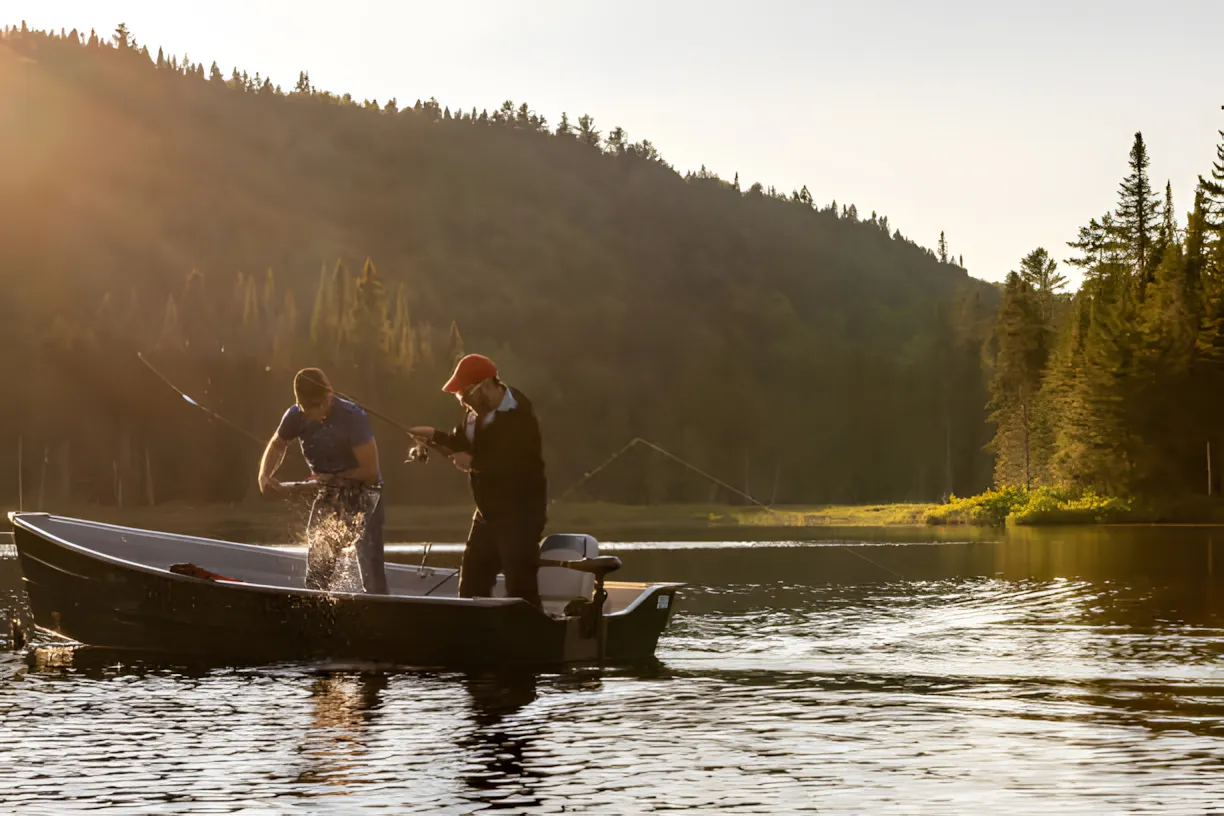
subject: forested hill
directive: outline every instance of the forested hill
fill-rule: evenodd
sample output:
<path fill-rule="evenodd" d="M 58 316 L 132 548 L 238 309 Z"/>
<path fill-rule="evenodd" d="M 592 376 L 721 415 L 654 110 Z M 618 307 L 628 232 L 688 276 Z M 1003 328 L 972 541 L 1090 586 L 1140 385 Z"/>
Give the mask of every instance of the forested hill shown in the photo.
<path fill-rule="evenodd" d="M 409 422 L 453 422 L 457 406 L 438 390 L 457 353 L 487 352 L 534 401 L 545 430 L 550 483 L 556 494 L 635 436 L 641 436 L 767 500 L 798 502 L 916 499 L 977 490 L 991 480 L 979 355 L 997 300 L 996 290 L 847 203 L 816 204 L 807 188 L 785 195 L 700 172 L 680 174 L 650 144 L 576 114 L 552 122 L 510 101 L 493 112 L 358 101 L 315 90 L 304 72 L 294 90 L 137 45 L 123 28 L 113 36 L 6 30 L 0 47 L 0 231 L 7 382 L 16 383 L 0 410 L 10 437 L 22 434 L 47 497 L 99 500 L 233 500 L 251 492 L 258 449 L 225 427 L 212 427 L 138 365 L 140 349 L 189 392 L 238 423 L 268 435 L 291 398 L 290 373 L 303 364 L 323 365 L 342 390 Z M 640 449 L 584 484 L 581 497 L 626 501 L 711 500 L 711 486 L 666 459 Z M 445 465 L 403 467 L 399 435 L 379 425 L 389 489 L 395 502 L 463 497 L 463 480 Z"/>

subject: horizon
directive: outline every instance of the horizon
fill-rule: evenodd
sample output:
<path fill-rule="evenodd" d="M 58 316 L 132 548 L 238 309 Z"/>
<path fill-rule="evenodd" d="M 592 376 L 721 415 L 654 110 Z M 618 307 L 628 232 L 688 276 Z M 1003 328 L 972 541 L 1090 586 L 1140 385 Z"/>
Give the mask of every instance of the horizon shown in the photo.
<path fill-rule="evenodd" d="M 660 10 L 654 30 L 625 29 L 621 19 L 601 21 L 582 8 L 533 16 L 480 1 L 472 15 L 418 4 L 354 3 L 346 17 L 322 22 L 306 8 L 280 1 L 254 7 L 218 0 L 203 18 L 175 13 L 144 0 L 126 3 L 67 1 L 23 15 L 29 28 L 109 36 L 122 21 L 140 45 L 182 58 L 263 76 L 288 90 L 304 70 L 318 89 L 405 107 L 432 97 L 453 110 L 496 109 L 505 99 L 526 103 L 554 128 L 564 110 L 572 121 L 587 112 L 604 134 L 620 125 L 633 141 L 649 139 L 680 175 L 703 167 L 746 188 L 757 182 L 787 194 L 806 185 L 819 206 L 855 204 L 862 219 L 875 211 L 917 244 L 934 249 L 943 230 L 953 258 L 962 257 L 971 277 L 1000 282 L 1029 250 L 1043 245 L 1076 287 L 1081 276 L 1064 262 L 1080 226 L 1114 207 L 1134 133 L 1141 130 L 1150 150 L 1152 187 L 1160 192 L 1171 181 L 1178 222 L 1184 225 L 1198 175 L 1209 167 L 1224 119 L 1208 78 L 1224 69 L 1224 56 L 1209 48 L 1210 18 L 1224 24 L 1224 8 L 1187 0 L 1179 6 L 1199 12 L 1140 19 L 1136 2 L 1022 13 L 1011 22 L 956 1 L 927 16 L 891 2 L 892 13 L 866 27 L 859 11 L 779 2 L 743 13 L 715 3 L 703 19 L 685 19 L 680 4 Z M 752 44 L 735 58 L 693 49 L 738 12 L 743 35 L 782 38 L 775 50 Z M 907 64 L 906 56 L 923 32 L 951 19 L 962 33 L 985 34 L 949 50 L 938 48 Z M 882 62 L 860 75 L 850 71 L 828 83 L 818 70 L 844 51 L 876 50 Z M 1119 58 L 1129 41 L 1145 42 L 1151 61 L 1137 67 Z M 1128 70 L 1086 96 L 1077 92 L 1080 84 L 1121 65 Z M 756 128 L 765 112 L 790 112 L 787 128 Z M 584 52 L 573 41 L 599 24 L 600 34 Z M 607 71 L 598 60 L 623 54 L 624 71 Z M 811 54 L 805 36 L 813 36 L 830 50 Z M 363 46 L 355 60 L 335 40 Z M 948 116 L 928 110 L 943 95 Z M 543 0 L 530 5 L 538 11 L 561 6 Z M 1084 52 L 1069 61 L 1059 44 Z M 845 122 L 844 127 L 817 129 L 819 121 Z M 816 103 L 795 110 L 806 91 Z M 1196 36 L 1205 39 L 1201 52 L 1187 45 Z M 1116 103 L 1139 98 L 1131 112 Z M 675 79 L 678 67 L 701 68 Z M 689 42 L 668 39 L 690 29 Z M 931 100 L 916 100 L 915 89 L 928 91 Z M 412 37 L 420 29 L 447 36 Z M 1109 37 L 1091 38 L 1103 23 Z M 734 103 L 741 116 L 722 115 Z M 1072 128 L 1053 118 L 1060 110 Z M 412 42 L 395 53 L 402 36 Z M 970 108 L 977 116 L 952 114 Z"/>

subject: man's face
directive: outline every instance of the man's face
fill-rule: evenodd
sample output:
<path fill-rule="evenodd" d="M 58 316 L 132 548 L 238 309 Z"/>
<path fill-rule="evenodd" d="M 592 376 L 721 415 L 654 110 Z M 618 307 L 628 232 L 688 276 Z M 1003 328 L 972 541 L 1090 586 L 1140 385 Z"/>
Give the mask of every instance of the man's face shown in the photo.
<path fill-rule="evenodd" d="M 330 411 L 332 397 L 332 393 L 329 391 L 322 401 L 315 404 L 299 404 L 299 406 L 305 416 L 316 421 L 323 421 L 328 415 Z"/>
<path fill-rule="evenodd" d="M 492 379 L 488 379 L 462 390 L 458 396 L 462 404 L 477 414 L 484 414 L 496 407 L 497 388 Z"/>

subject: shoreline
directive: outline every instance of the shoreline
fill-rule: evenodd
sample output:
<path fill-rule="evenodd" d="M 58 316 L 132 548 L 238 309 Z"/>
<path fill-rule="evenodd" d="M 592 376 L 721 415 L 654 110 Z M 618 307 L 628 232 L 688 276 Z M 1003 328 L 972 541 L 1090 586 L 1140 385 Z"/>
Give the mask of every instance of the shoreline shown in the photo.
<path fill-rule="evenodd" d="M 718 505 L 630 505 L 562 502 L 549 507 L 546 532 L 585 532 L 602 539 L 647 537 L 668 540 L 723 540 L 740 532 L 755 540 L 764 537 L 800 538 L 832 534 L 840 530 L 855 530 L 908 528 L 924 537 L 941 538 L 939 530 L 926 524 L 927 505 L 810 506 L 767 509 Z M 237 503 L 233 504 L 200 504 L 170 503 L 150 506 L 76 505 L 43 508 L 45 512 L 101 522 L 174 533 L 247 540 L 292 540 L 300 537 L 308 517 L 309 505 L 302 502 Z M 471 505 L 426 506 L 388 505 L 384 529 L 386 541 L 437 539 L 460 542 L 466 539 L 473 510 Z"/>
<path fill-rule="evenodd" d="M 927 521 L 928 514 L 946 505 L 912 503 L 858 505 L 790 506 L 769 509 L 749 506 L 703 505 L 633 505 L 561 502 L 551 506 L 545 533 L 584 531 L 600 539 L 647 540 L 800 540 L 821 537 L 887 538 L 887 531 L 907 530 L 907 535 L 933 541 L 997 535 L 1004 526 L 960 522 L 933 524 Z M 303 502 L 251 502 L 230 504 L 198 504 L 176 503 L 124 507 L 76 504 L 65 507 L 47 506 L 44 512 L 143 529 L 236 540 L 285 541 L 302 537 L 310 506 Z M 422 506 L 390 505 L 386 509 L 385 536 L 386 541 L 465 541 L 473 510 L 471 505 Z M 1224 501 L 1145 507 L 1104 518 L 1050 518 L 1044 523 L 1021 526 L 1089 527 L 1224 527 Z"/>

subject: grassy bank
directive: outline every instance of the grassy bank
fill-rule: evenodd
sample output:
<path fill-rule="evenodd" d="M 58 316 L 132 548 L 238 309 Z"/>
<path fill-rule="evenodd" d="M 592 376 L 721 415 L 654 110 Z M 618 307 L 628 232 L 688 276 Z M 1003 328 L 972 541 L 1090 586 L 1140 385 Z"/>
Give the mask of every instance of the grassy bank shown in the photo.
<path fill-rule="evenodd" d="M 1005 524 L 1022 525 L 1142 524 L 1224 524 L 1224 501 L 1217 497 L 1193 496 L 1174 498 L 1126 498 L 1103 496 L 1093 492 L 1044 487 L 1028 490 L 1018 487 L 1007 487 L 966 498 L 953 498 L 946 504 L 933 506 L 927 514 L 927 523 L 933 525 L 953 525 L 958 524 L 1000 526 Z"/>

